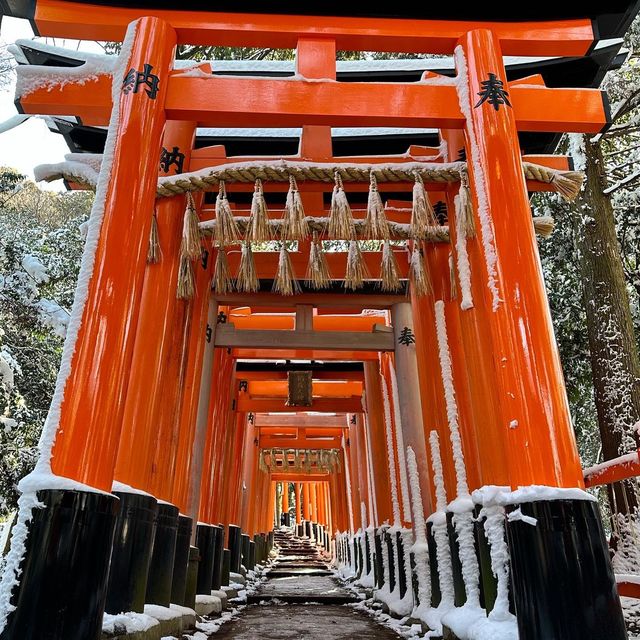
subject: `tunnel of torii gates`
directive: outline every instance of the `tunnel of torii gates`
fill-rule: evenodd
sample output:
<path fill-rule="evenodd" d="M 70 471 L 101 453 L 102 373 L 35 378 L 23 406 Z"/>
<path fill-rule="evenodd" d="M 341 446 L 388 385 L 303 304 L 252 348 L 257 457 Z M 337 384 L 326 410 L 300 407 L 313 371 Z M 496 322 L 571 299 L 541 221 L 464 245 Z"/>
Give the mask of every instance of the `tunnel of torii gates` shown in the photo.
<path fill-rule="evenodd" d="M 75 154 L 65 163 L 40 169 L 41 178 L 65 178 L 70 187 L 96 190 L 61 368 L 35 471 L 20 484 L 21 497 L 0 587 L 1 639 L 98 639 L 104 612 L 141 611 L 145 603 L 188 605 L 241 570 L 266 561 L 276 527 L 285 522 L 326 547 L 339 567 L 368 587 L 397 614 L 450 625 L 472 613 L 517 626 L 520 640 L 616 639 L 627 638 L 598 506 L 585 490 L 537 251 L 536 232 L 549 231 L 549 219 L 532 219 L 528 193 L 552 190 L 569 199 L 577 194 L 582 179 L 566 156 L 525 153 L 527 135 L 570 132 L 599 133 L 609 122 L 606 96 L 593 86 L 546 84 L 543 63 L 515 79 L 502 56 L 589 62 L 600 40 L 622 36 L 636 12 L 635 3 L 607 2 L 606 14 L 581 1 L 548 6 L 394 8 L 391 18 L 361 5 L 296 8 L 296 16 L 268 13 L 257 2 L 243 5 L 244 14 L 203 11 L 187 0 L 180 11 L 160 2 L 102 3 L 40 0 L 2 3 L 6 13 L 30 18 L 38 35 L 124 42 L 118 58 L 88 56 L 71 65 L 57 49 L 46 64 L 19 66 L 17 103 L 23 113 L 76 117 L 83 127 L 108 127 L 102 156 Z M 295 48 L 295 76 L 216 75 L 215 61 L 174 68 L 176 45 L 185 44 Z M 338 50 L 443 54 L 453 60 L 449 73 L 423 72 L 420 81 L 335 80 Z M 297 154 L 227 156 L 224 146 L 196 146 L 197 127 L 301 127 Z M 334 154 L 331 127 L 432 128 L 438 143 L 413 146 L 399 154 Z M 614 464 L 600 483 L 629 472 Z"/>

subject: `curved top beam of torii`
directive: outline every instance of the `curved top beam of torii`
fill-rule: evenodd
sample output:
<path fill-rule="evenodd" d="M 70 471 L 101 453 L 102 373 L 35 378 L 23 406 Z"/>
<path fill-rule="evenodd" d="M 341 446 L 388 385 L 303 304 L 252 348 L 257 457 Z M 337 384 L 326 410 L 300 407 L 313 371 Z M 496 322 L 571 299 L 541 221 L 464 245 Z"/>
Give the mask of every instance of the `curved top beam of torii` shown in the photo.
<path fill-rule="evenodd" d="M 545 5 L 520 3 L 503 4 L 453 3 L 380 7 L 364 2 L 326 2 L 307 6 L 282 2 L 245 2 L 242 6 L 243 13 L 229 13 L 238 7 L 231 3 L 215 3 L 215 9 L 202 10 L 202 3 L 192 0 L 181 3 L 179 11 L 169 0 L 138 0 L 131 2 L 100 0 L 89 2 L 54 0 L 1 0 L 0 6 L 5 14 L 30 19 L 37 34 L 47 36 L 102 40 L 122 40 L 127 23 L 146 14 L 161 17 L 176 29 L 179 43 L 256 46 L 295 47 L 297 38 L 303 35 L 335 38 L 340 49 L 442 53 L 451 51 L 455 43 L 463 33 L 477 26 L 489 27 L 498 34 L 505 53 L 519 55 L 577 55 L 585 55 L 598 39 L 623 35 L 638 10 L 638 0 L 613 0 L 607 3 L 579 0 Z"/>

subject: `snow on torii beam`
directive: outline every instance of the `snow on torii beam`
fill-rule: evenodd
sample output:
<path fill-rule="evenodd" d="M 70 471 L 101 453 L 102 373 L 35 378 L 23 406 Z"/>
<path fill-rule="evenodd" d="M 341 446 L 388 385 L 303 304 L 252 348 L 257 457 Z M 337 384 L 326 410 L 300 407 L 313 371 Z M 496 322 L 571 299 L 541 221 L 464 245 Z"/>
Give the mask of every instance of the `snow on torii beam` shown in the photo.
<path fill-rule="evenodd" d="M 37 0 L 31 22 L 38 35 L 98 41 L 122 41 L 128 23 L 144 15 L 157 16 L 171 24 L 176 31 L 179 44 L 258 47 L 295 48 L 299 37 L 319 37 L 335 39 L 338 50 L 393 51 L 408 53 L 451 53 L 458 39 L 473 28 L 487 28 L 497 33 L 504 54 L 524 56 L 581 56 L 587 54 L 598 38 L 590 19 L 525 22 L 493 22 L 485 21 L 400 19 L 396 18 L 313 16 L 168 10 L 116 7 L 80 2 L 66 2 L 62 0 Z"/>
<path fill-rule="evenodd" d="M 253 399 L 244 394 L 240 394 L 236 407 L 236 411 L 243 413 L 293 413 L 316 412 L 325 412 L 356 413 L 364 411 L 361 396 L 356 396 L 349 398 L 314 398 L 311 406 L 288 406 L 284 398 L 260 399 Z"/>
<path fill-rule="evenodd" d="M 229 77 L 185 77 L 175 73 L 169 81 L 165 108 L 167 119 L 194 121 L 200 126 L 243 127 L 250 123 L 256 127 L 299 127 L 304 125 L 355 126 L 391 126 L 460 129 L 466 125 L 460 109 L 453 79 L 438 79 L 437 83 L 343 83 L 330 80 L 299 80 Z M 609 109 L 606 94 L 598 89 L 549 88 L 538 86 L 523 86 L 515 83 L 508 87 L 517 127 L 520 131 L 599 133 L 609 122 Z M 62 86 L 41 88 L 19 98 L 16 103 L 22 112 L 31 114 L 77 116 L 86 124 L 100 126 L 107 124 L 111 110 L 111 76 L 103 75 L 93 79 L 68 82 Z"/>

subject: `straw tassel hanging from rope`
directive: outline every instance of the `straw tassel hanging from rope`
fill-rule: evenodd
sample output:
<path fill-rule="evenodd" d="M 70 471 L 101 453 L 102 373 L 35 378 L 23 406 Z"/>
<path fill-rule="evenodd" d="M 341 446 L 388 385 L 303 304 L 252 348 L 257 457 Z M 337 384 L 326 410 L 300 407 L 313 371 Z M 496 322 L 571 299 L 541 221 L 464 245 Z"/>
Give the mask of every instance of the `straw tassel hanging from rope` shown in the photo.
<path fill-rule="evenodd" d="M 233 282 L 231 276 L 226 252 L 223 246 L 218 245 L 217 250 L 213 284 L 214 283 L 215 292 L 221 294 L 227 293 L 233 290 Z"/>
<path fill-rule="evenodd" d="M 544 238 L 550 237 L 555 227 L 555 223 L 554 219 L 550 216 L 538 216 L 533 218 L 533 223 L 535 231 L 539 235 Z"/>
<path fill-rule="evenodd" d="M 331 277 L 327 261 L 326 256 L 323 250 L 321 241 L 319 240 L 318 233 L 314 231 L 309 256 L 309 262 L 306 275 L 306 280 L 311 288 L 318 289 L 325 289 L 330 287 L 331 283 Z"/>
<path fill-rule="evenodd" d="M 584 173 L 575 171 L 556 171 L 553 174 L 550 184 L 552 184 L 555 190 L 567 201 L 571 201 L 575 200 L 580 192 L 584 179 Z"/>
<path fill-rule="evenodd" d="M 300 195 L 295 177 L 292 174 L 289 178 L 290 186 L 286 198 L 283 221 L 282 238 L 286 240 L 303 240 L 307 238 L 309 234 L 309 230 L 305 215 L 302 199 Z"/>
<path fill-rule="evenodd" d="M 271 240 L 272 236 L 269 219 L 268 210 L 264 195 L 262 182 L 259 178 L 255 180 L 255 184 L 251 207 L 250 217 L 246 232 L 245 238 L 250 242 L 265 242 Z"/>
<path fill-rule="evenodd" d="M 195 293 L 195 278 L 192 261 L 184 255 L 181 255 L 178 277 L 177 288 L 177 298 L 185 300 L 191 299 Z"/>
<path fill-rule="evenodd" d="M 159 235 L 157 217 L 157 210 L 154 210 L 151 223 L 149 242 L 147 257 L 147 264 L 156 264 L 160 262 L 161 251 L 160 250 Z"/>
<path fill-rule="evenodd" d="M 412 213 L 410 223 L 410 236 L 414 239 L 422 239 L 426 238 L 427 232 L 430 228 L 437 226 L 437 219 L 424 185 L 422 177 L 419 173 L 416 173 L 413 191 Z"/>
<path fill-rule="evenodd" d="M 384 241 L 382 252 L 380 279 L 380 287 L 382 291 L 389 292 L 396 291 L 401 288 L 398 265 L 389 240 Z"/>
<path fill-rule="evenodd" d="M 245 292 L 255 292 L 259 290 L 259 282 L 257 276 L 254 257 L 252 252 L 251 243 L 246 241 L 242 244 L 241 253 L 241 258 L 236 283 L 238 291 Z"/>
<path fill-rule="evenodd" d="M 344 287 L 348 289 L 354 290 L 363 286 L 365 280 L 369 275 L 357 240 L 351 240 L 349 244 L 349 248 L 347 256 L 347 260 Z"/>
<path fill-rule="evenodd" d="M 451 300 L 457 299 L 458 295 L 458 289 L 457 285 L 455 264 L 454 259 L 452 254 L 450 252 L 448 260 L 449 265 L 450 285 L 450 292 Z"/>
<path fill-rule="evenodd" d="M 460 184 L 459 191 L 454 199 L 456 216 L 460 216 L 463 221 L 463 226 L 466 238 L 471 238 L 475 237 L 475 225 L 473 215 L 473 209 L 469 185 L 469 179 L 466 171 L 462 170 L 460 174 Z"/>
<path fill-rule="evenodd" d="M 295 278 L 290 256 L 287 250 L 285 241 L 281 247 L 277 272 L 273 287 L 274 291 L 283 295 L 288 296 L 300 292 L 300 287 Z"/>
<path fill-rule="evenodd" d="M 181 248 L 182 255 L 194 260 L 200 258 L 202 252 L 201 241 L 201 237 L 199 225 L 199 219 L 196 210 L 194 199 L 191 193 L 187 191 L 186 198 L 186 207 L 183 222 L 183 228 Z"/>
<path fill-rule="evenodd" d="M 426 267 L 422 249 L 418 241 L 414 241 L 409 267 L 411 285 L 414 292 L 418 297 L 429 295 L 433 292 L 432 284 L 429 273 Z"/>
<path fill-rule="evenodd" d="M 234 217 L 228 200 L 224 181 L 221 180 L 219 184 L 219 191 L 215 206 L 216 215 L 215 238 L 219 246 L 240 241 L 241 235 Z"/>
<path fill-rule="evenodd" d="M 328 225 L 328 234 L 330 238 L 350 240 L 355 238 L 355 227 L 353 218 L 340 174 L 337 170 L 334 175 L 335 180 L 335 184 L 332 195 L 329 220 Z"/>
<path fill-rule="evenodd" d="M 367 213 L 364 224 L 364 234 L 366 239 L 378 239 L 385 240 L 389 238 L 389 228 L 385 213 L 384 206 L 378 189 L 376 175 L 372 172 L 370 174 L 370 186 L 368 200 Z"/>

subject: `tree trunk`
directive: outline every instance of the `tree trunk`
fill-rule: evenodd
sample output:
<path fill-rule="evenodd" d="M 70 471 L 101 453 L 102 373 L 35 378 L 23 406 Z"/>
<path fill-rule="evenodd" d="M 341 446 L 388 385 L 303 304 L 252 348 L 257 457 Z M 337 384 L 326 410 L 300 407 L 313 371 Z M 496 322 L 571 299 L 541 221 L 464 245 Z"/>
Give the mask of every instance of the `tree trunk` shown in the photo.
<path fill-rule="evenodd" d="M 608 460 L 637 449 L 637 435 L 635 428 L 640 418 L 640 364 L 622 263 L 620 248 L 616 233 L 613 208 L 610 198 L 603 192 L 607 185 L 602 149 L 599 142 L 593 143 L 584 135 L 586 185 L 580 197 L 578 214 L 573 217 L 578 263 L 583 285 L 583 301 L 585 306 L 596 406 L 604 460 Z M 612 513 L 626 514 L 638 507 L 634 480 L 615 484 L 609 495 Z"/>

